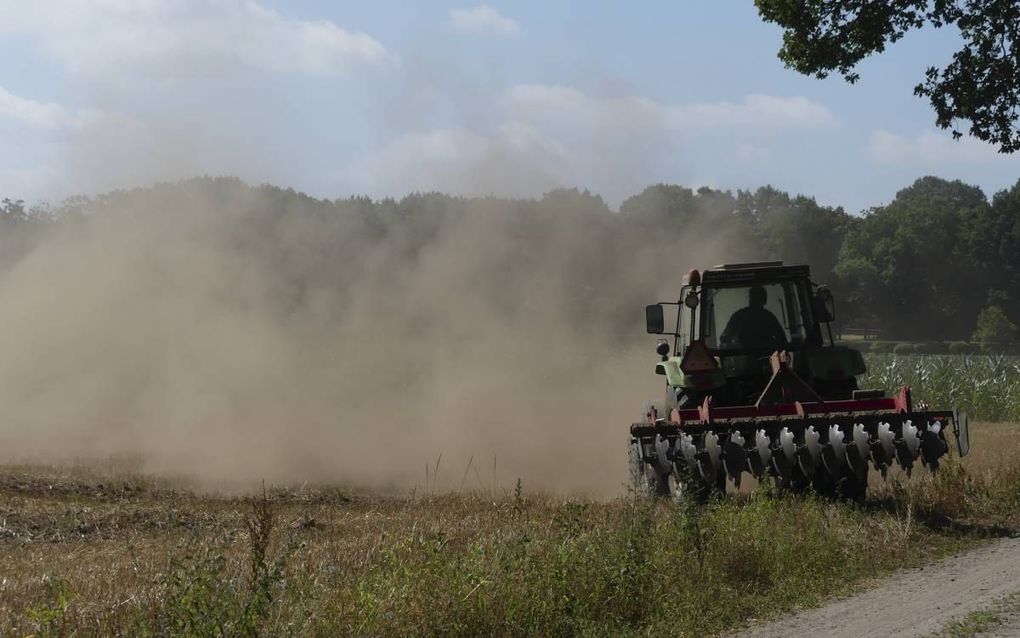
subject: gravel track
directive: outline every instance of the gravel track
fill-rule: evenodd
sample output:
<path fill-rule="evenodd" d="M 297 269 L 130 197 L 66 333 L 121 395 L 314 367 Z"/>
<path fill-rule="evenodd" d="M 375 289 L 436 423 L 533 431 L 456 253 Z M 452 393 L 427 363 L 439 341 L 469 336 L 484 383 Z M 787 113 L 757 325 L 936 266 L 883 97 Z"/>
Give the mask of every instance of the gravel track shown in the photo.
<path fill-rule="evenodd" d="M 1020 590 L 1020 538 L 999 539 L 990 544 L 920 568 L 902 570 L 875 588 L 816 609 L 802 611 L 776 622 L 752 627 L 736 636 L 740 638 L 786 638 L 792 636 L 825 636 L 831 638 L 849 638 L 893 636 L 902 637 L 920 637 L 936 633 L 950 620 L 990 606 L 997 599 Z"/>

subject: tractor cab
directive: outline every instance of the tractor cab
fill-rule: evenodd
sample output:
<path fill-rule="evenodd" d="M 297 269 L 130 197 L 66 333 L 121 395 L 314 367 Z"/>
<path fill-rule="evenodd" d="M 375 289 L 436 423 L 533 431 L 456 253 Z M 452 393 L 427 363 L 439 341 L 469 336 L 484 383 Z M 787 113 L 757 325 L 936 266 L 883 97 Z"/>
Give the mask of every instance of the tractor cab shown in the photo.
<path fill-rule="evenodd" d="M 742 405 L 760 396 L 772 375 L 770 355 L 778 351 L 788 352 L 791 368 L 826 398 L 849 398 L 857 387 L 855 377 L 865 371 L 862 356 L 856 351 L 833 344 L 829 323 L 834 319 L 834 303 L 829 289 L 812 283 L 808 265 L 785 266 L 781 261 L 721 265 L 704 271 L 693 270 L 685 277 L 678 302 L 655 304 L 646 308 L 648 332 L 674 336 L 673 356 L 669 356 L 669 344 L 660 342 L 659 353 L 663 358 L 656 372 L 666 376 L 673 405 L 686 405 L 711 395 L 716 405 Z M 675 307 L 675 322 L 666 330 L 664 307 Z"/>
<path fill-rule="evenodd" d="M 776 350 L 798 350 L 810 345 L 821 346 L 821 335 L 812 310 L 812 287 L 807 266 L 783 267 L 780 263 L 723 265 L 700 273 L 692 270 L 680 292 L 683 299 L 692 298 L 685 307 L 688 321 L 693 320 L 692 337 L 704 340 L 706 346 L 717 355 L 730 356 L 763 353 L 767 355 Z"/>

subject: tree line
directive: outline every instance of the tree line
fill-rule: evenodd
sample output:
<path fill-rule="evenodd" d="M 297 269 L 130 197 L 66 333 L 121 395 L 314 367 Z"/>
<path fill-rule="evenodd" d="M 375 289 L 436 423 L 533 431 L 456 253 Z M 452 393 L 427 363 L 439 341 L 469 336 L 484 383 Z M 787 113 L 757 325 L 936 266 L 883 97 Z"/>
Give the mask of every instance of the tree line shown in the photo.
<path fill-rule="evenodd" d="M 486 273 L 472 284 L 459 277 L 457 295 L 476 295 L 515 313 L 535 289 L 550 290 L 555 304 L 576 321 L 580 331 L 591 325 L 620 334 L 634 331 L 644 304 L 678 292 L 681 277 L 689 268 L 713 266 L 718 261 L 783 260 L 787 263 L 809 263 L 816 282 L 830 284 L 837 296 L 839 325 L 881 329 L 884 338 L 899 340 L 1014 340 L 1020 316 L 1020 182 L 988 198 L 978 186 L 927 176 L 898 192 L 891 202 L 857 215 L 770 187 L 732 191 L 656 184 L 629 198 L 615 212 L 597 195 L 577 189 L 556 189 L 537 199 L 471 198 L 420 192 L 400 199 L 349 198 L 326 200 L 271 186 L 252 187 L 232 178 L 201 178 L 26 209 L 24 202 L 5 199 L 0 204 L 0 268 L 10 269 L 56 229 L 72 227 L 92 218 L 134 211 L 122 219 L 153 219 L 172 224 L 174 215 L 200 199 L 219 228 L 230 227 L 230 249 L 240 246 L 279 278 L 280 297 L 295 299 L 315 285 L 339 291 L 357 286 L 364 264 L 383 254 L 394 263 L 394 276 L 437 247 L 464 252 L 454 267 Z"/>

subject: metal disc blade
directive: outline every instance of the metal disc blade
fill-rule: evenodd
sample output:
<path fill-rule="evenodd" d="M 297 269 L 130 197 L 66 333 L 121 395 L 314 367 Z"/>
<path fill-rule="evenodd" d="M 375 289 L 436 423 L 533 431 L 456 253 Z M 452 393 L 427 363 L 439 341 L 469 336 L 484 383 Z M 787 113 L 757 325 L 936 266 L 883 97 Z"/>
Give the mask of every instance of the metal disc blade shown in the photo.
<path fill-rule="evenodd" d="M 906 471 L 908 476 L 910 476 L 915 459 L 911 452 L 907 443 L 901 439 L 896 441 L 895 447 L 896 449 L 896 459 L 902 468 Z"/>
<path fill-rule="evenodd" d="M 826 465 L 833 477 L 837 479 L 839 478 L 841 468 L 845 460 L 846 442 L 845 444 L 846 435 L 838 425 L 834 424 L 829 427 L 827 447 L 831 448 L 832 453 L 830 456 Z"/>
<path fill-rule="evenodd" d="M 696 460 L 697 462 L 698 473 L 701 475 L 702 479 L 711 484 L 714 484 L 716 473 L 716 469 L 712 462 L 711 455 L 706 451 L 702 451 L 697 454 Z"/>
<path fill-rule="evenodd" d="M 837 454 L 833 446 L 827 444 L 822 447 L 821 459 L 825 468 L 833 478 L 839 479 L 840 474 L 840 461 L 842 460 Z"/>
<path fill-rule="evenodd" d="M 894 443 L 895 435 L 893 432 L 889 423 L 879 423 L 877 431 L 877 440 L 882 446 L 885 453 L 885 457 L 891 461 L 895 454 Z"/>
<path fill-rule="evenodd" d="M 790 463 L 795 459 L 796 447 L 794 440 L 794 435 L 788 428 L 783 427 L 772 448 L 773 455 L 781 454 L 786 456 Z"/>
<path fill-rule="evenodd" d="M 773 454 L 771 447 L 772 442 L 764 430 L 758 430 L 755 435 L 754 443 L 748 450 L 748 466 L 753 475 L 759 479 L 764 475 L 768 468 Z"/>
<path fill-rule="evenodd" d="M 892 459 L 887 455 L 885 447 L 881 442 L 876 441 L 871 444 L 871 458 L 876 467 L 881 473 L 884 478 Z"/>
<path fill-rule="evenodd" d="M 722 449 L 719 443 L 719 436 L 713 432 L 709 432 L 705 434 L 703 441 L 703 450 L 708 456 L 709 462 L 712 467 L 711 475 L 714 476 L 718 471 L 721 465 L 721 459 Z"/>
<path fill-rule="evenodd" d="M 732 441 L 729 441 L 723 445 L 723 456 L 724 466 L 727 474 L 738 488 L 739 487 L 741 474 L 745 466 L 747 455 L 744 447 Z"/>
<path fill-rule="evenodd" d="M 868 468 L 867 465 L 867 452 L 860 449 L 857 443 L 851 443 L 846 446 L 846 459 L 848 466 L 855 475 L 859 478 L 866 477 Z"/>
<path fill-rule="evenodd" d="M 784 486 L 789 485 L 792 473 L 792 467 L 790 461 L 784 453 L 772 454 L 771 465 L 775 475 Z"/>
<path fill-rule="evenodd" d="M 923 461 L 933 472 L 937 470 L 940 457 L 948 452 L 948 445 L 940 438 L 936 432 L 929 430 L 925 430 L 921 435 L 921 444 L 920 448 Z"/>
<path fill-rule="evenodd" d="M 757 479 L 761 479 L 765 474 L 767 467 L 760 455 L 753 451 L 747 454 L 748 467 L 752 475 Z"/>
<path fill-rule="evenodd" d="M 813 476 L 816 470 L 814 456 L 811 451 L 806 445 L 798 449 L 796 455 L 796 459 L 799 466 L 804 475 L 808 477 Z"/>

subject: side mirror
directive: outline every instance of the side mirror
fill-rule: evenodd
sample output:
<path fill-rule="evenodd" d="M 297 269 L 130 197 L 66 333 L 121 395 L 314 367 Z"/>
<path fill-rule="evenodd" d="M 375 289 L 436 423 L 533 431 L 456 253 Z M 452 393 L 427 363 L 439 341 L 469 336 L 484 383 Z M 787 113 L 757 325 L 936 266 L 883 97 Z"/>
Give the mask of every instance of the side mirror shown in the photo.
<path fill-rule="evenodd" d="M 815 311 L 818 321 L 829 323 L 835 320 L 834 298 L 832 293 L 826 286 L 820 286 L 815 294 Z"/>
<path fill-rule="evenodd" d="M 663 307 L 659 304 L 655 304 L 646 306 L 645 315 L 646 313 L 646 329 L 649 334 L 662 334 L 665 332 Z"/>

